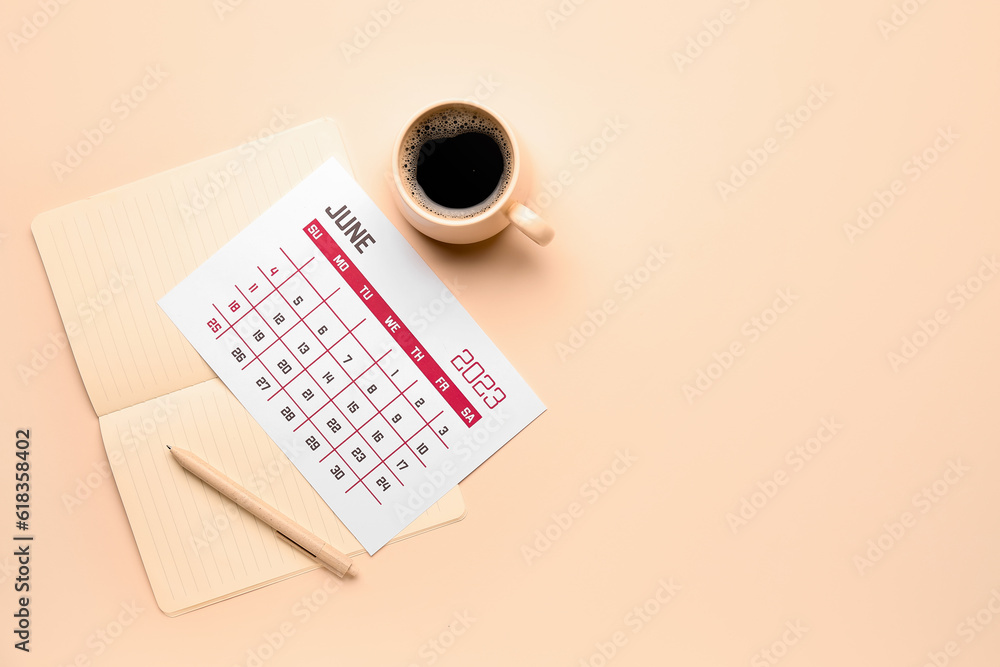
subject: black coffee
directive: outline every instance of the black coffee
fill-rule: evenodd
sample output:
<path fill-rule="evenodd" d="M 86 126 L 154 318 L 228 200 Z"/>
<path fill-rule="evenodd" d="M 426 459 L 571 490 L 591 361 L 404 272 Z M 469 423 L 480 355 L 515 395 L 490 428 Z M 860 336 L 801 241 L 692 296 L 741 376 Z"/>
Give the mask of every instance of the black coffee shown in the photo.
<path fill-rule="evenodd" d="M 504 154 L 494 138 L 481 132 L 464 132 L 455 136 L 426 140 L 421 147 L 417 159 L 416 180 L 428 198 L 441 206 L 454 209 L 465 209 L 484 202 L 495 192 L 504 172 Z"/>
<path fill-rule="evenodd" d="M 495 119 L 481 110 L 458 103 L 433 112 L 414 123 L 405 135 L 400 148 L 400 174 L 414 201 L 424 209 L 446 218 L 463 219 L 473 217 L 487 210 L 504 195 L 509 184 L 512 170 L 513 152 L 508 135 Z"/>

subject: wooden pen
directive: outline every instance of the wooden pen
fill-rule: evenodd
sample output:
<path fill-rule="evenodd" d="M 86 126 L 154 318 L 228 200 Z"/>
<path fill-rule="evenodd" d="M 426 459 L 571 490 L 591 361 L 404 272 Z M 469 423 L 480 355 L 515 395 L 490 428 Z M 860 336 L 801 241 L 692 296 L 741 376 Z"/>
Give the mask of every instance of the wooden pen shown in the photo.
<path fill-rule="evenodd" d="M 218 470 L 192 452 L 167 445 L 174 459 L 185 469 L 266 524 L 287 540 L 297 546 L 340 577 L 357 575 L 357 571 L 351 559 L 293 520 L 272 507 Z"/>

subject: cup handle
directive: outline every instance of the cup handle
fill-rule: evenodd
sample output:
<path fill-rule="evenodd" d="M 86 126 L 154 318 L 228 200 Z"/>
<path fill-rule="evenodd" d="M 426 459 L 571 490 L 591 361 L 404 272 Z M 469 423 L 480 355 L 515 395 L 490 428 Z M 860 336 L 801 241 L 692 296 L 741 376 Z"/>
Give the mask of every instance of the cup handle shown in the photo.
<path fill-rule="evenodd" d="M 554 229 L 540 216 L 533 210 L 518 202 L 514 202 L 506 211 L 507 217 L 517 228 L 542 247 L 546 245 L 554 238 Z"/>

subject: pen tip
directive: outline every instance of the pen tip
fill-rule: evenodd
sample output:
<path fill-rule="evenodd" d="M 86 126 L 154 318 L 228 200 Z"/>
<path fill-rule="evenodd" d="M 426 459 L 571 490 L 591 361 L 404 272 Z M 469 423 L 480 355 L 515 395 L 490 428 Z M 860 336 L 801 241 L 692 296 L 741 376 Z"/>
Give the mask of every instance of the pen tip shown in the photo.
<path fill-rule="evenodd" d="M 166 446 L 168 450 L 172 449 L 170 445 L 168 443 Z"/>

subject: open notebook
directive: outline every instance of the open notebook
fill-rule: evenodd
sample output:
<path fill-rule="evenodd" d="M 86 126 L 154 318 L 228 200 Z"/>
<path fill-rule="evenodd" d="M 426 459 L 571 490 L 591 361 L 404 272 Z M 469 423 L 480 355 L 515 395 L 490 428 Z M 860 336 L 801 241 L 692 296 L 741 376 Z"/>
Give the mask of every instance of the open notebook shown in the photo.
<path fill-rule="evenodd" d="M 349 162 L 335 122 L 323 118 L 254 144 L 249 144 L 39 215 L 32 223 L 33 232 L 85 386 L 99 418 L 105 449 L 157 603 L 166 614 L 174 616 L 318 567 L 311 559 L 217 492 L 184 471 L 167 454 L 167 442 L 191 450 L 347 554 L 363 553 L 361 546 L 157 306 L 157 300 L 328 158 L 335 157 L 349 170 Z M 400 539 L 464 518 L 464 503 L 457 487 L 395 538 Z"/>

